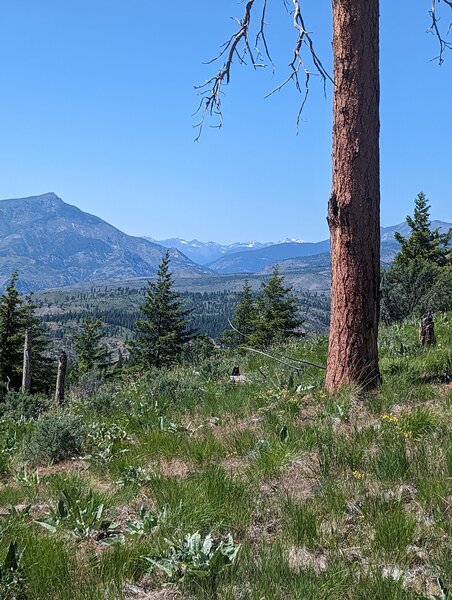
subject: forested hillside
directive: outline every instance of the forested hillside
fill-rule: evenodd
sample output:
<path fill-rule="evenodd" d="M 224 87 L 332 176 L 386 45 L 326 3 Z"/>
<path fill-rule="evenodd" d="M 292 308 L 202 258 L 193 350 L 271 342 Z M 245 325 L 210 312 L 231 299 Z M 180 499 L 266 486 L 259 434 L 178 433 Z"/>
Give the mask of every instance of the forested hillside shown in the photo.
<path fill-rule="evenodd" d="M 84 316 L 88 315 L 101 320 L 105 327 L 105 334 L 114 348 L 120 347 L 122 342 L 131 339 L 134 334 L 136 321 L 140 314 L 139 308 L 145 299 L 145 288 L 121 287 L 93 287 L 87 291 L 69 290 L 48 292 L 34 295 L 33 299 L 38 308 L 37 313 L 48 326 L 56 348 L 60 346 L 71 347 L 71 338 L 79 329 Z M 188 309 L 193 311 L 190 318 L 191 327 L 215 340 L 219 340 L 224 330 L 229 327 L 228 322 L 232 315 L 239 296 L 239 291 L 224 291 L 182 292 L 182 297 Z M 324 332 L 328 326 L 329 304 L 328 294 L 323 293 L 298 292 L 301 314 L 305 320 L 304 326 L 307 332 Z"/>

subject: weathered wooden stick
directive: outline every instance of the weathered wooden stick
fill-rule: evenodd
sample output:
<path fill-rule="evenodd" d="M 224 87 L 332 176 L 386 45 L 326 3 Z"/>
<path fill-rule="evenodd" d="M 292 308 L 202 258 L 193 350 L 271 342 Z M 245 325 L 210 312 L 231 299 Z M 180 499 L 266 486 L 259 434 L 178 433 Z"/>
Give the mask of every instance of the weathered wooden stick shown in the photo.
<path fill-rule="evenodd" d="M 67 355 L 65 351 L 61 350 L 59 355 L 58 362 L 58 368 L 56 386 L 55 399 L 55 403 L 57 407 L 61 407 L 64 403 L 65 391 L 65 382 L 67 366 Z"/>
<path fill-rule="evenodd" d="M 29 394 L 31 391 L 31 369 L 32 347 L 32 334 L 30 329 L 27 329 L 25 333 L 24 348 L 23 363 L 23 367 L 22 386 L 21 390 L 23 394 Z"/>
<path fill-rule="evenodd" d="M 288 360 L 315 367 L 321 369 L 326 370 L 325 366 L 317 364 L 307 360 L 290 357 L 286 357 L 281 355 L 275 354 L 273 351 L 272 355 L 249 347 L 242 347 L 246 350 L 260 354 L 265 356 L 273 360 L 291 368 L 297 371 L 302 371 L 302 369 L 295 366 L 284 361 Z M 241 332 L 231 323 L 230 319 L 227 320 L 231 328 L 240 335 L 245 338 L 247 338 L 247 336 Z M 276 357 L 278 357 L 285 360 L 280 360 Z"/>
<path fill-rule="evenodd" d="M 420 322 L 419 331 L 419 341 L 422 346 L 430 345 L 434 345 L 436 342 L 434 330 L 434 322 L 432 313 L 429 311 L 422 315 Z"/>

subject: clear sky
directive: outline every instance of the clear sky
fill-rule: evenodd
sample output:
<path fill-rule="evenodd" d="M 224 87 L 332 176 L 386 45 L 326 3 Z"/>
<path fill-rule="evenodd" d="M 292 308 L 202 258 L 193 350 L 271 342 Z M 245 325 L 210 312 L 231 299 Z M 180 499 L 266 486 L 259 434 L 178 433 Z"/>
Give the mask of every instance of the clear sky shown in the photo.
<path fill-rule="evenodd" d="M 314 81 L 298 137 L 295 126 L 299 98 L 290 87 L 268 100 L 263 96 L 285 77 L 295 34 L 281 0 L 270 0 L 268 38 L 277 70 L 236 67 L 224 99 L 224 129 L 206 129 L 200 142 L 194 144 L 193 113 L 198 101 L 193 85 L 205 81 L 216 67 L 204 65 L 233 31 L 231 16 L 240 17 L 244 6 L 236 0 L 196 0 L 176 3 L 137 0 L 2 0 L 0 7 L 0 68 L 2 84 L 0 99 L 0 198 L 20 197 L 53 191 L 66 201 L 99 216 L 128 233 L 159 238 L 176 236 L 224 242 L 253 239 L 264 241 L 293 237 L 314 241 L 327 237 L 325 214 L 330 187 L 331 87 L 325 101 L 319 81 Z M 412 209 L 414 196 L 423 189 L 432 203 L 431 217 L 452 222 L 452 51 L 442 67 L 428 61 L 438 53 L 435 38 L 427 34 L 430 0 L 381 1 L 382 139 L 382 225 L 400 223 Z M 331 64 L 331 19 L 328 1 L 306 0 L 307 20 L 325 64 Z M 443 25 L 451 17 L 443 6 Z"/>

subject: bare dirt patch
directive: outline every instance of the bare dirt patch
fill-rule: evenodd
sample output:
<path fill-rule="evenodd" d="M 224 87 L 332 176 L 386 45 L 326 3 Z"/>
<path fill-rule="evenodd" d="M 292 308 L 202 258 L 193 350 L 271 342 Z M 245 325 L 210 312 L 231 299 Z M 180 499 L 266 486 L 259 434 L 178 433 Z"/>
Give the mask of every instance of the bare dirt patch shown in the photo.
<path fill-rule="evenodd" d="M 183 478 L 194 472 L 194 467 L 180 459 L 174 458 L 172 459 L 161 459 L 157 462 L 151 463 L 146 470 L 151 472 L 158 473 L 166 477 L 172 477 Z"/>
<path fill-rule="evenodd" d="M 292 463 L 285 471 L 282 475 L 281 481 L 282 489 L 289 495 L 297 499 L 303 499 L 312 496 L 317 486 L 320 466 L 318 457 L 316 453 L 310 453 Z"/>
<path fill-rule="evenodd" d="M 141 585 L 129 583 L 125 585 L 123 600 L 184 600 L 180 592 L 172 587 L 168 587 L 157 590 L 148 589 L 145 585 Z M 185 600 L 190 600 L 186 595 Z"/>
<path fill-rule="evenodd" d="M 221 465 L 228 474 L 233 475 L 243 476 L 246 472 L 249 467 L 250 463 L 248 459 L 241 457 L 236 456 L 228 457 L 222 461 Z"/>
<path fill-rule="evenodd" d="M 235 433 L 242 433 L 248 430 L 254 431 L 258 431 L 263 420 L 263 417 L 259 415 L 254 415 L 245 419 L 237 420 L 232 419 L 220 425 L 216 424 L 210 425 L 211 430 L 215 437 L 223 438 Z"/>
<path fill-rule="evenodd" d="M 327 555 L 323 551 L 311 552 L 303 547 L 292 547 L 289 551 L 288 560 L 290 569 L 296 573 L 307 569 L 311 569 L 318 574 L 326 570 L 328 566 Z"/>
<path fill-rule="evenodd" d="M 40 478 L 47 476 L 62 473 L 66 473 L 87 471 L 89 468 L 89 462 L 80 459 L 78 460 L 72 460 L 64 461 L 45 467 L 41 467 L 37 468 Z"/>

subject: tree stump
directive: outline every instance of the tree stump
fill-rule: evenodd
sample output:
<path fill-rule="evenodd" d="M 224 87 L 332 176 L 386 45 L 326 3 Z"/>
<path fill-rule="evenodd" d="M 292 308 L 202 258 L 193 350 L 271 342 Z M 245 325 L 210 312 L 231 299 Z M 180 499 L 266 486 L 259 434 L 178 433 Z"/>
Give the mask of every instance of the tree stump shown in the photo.
<path fill-rule="evenodd" d="M 22 385 L 21 390 L 23 394 L 29 394 L 31 391 L 31 366 L 32 344 L 32 334 L 30 329 L 27 329 L 25 333 L 23 364 Z"/>
<path fill-rule="evenodd" d="M 434 322 L 432 313 L 429 311 L 423 314 L 420 321 L 419 332 L 419 341 L 422 346 L 432 345 L 436 343 L 435 335 L 434 330 Z"/>
<path fill-rule="evenodd" d="M 243 375 L 240 374 L 240 371 L 239 366 L 234 366 L 230 378 L 231 383 L 236 384 L 245 383 L 247 382 L 247 378 Z"/>
<path fill-rule="evenodd" d="M 66 351 L 62 350 L 59 355 L 58 362 L 58 369 L 56 385 L 55 399 L 55 403 L 57 407 L 61 407 L 64 402 L 65 390 L 65 382 L 67 366 L 67 356 Z"/>

